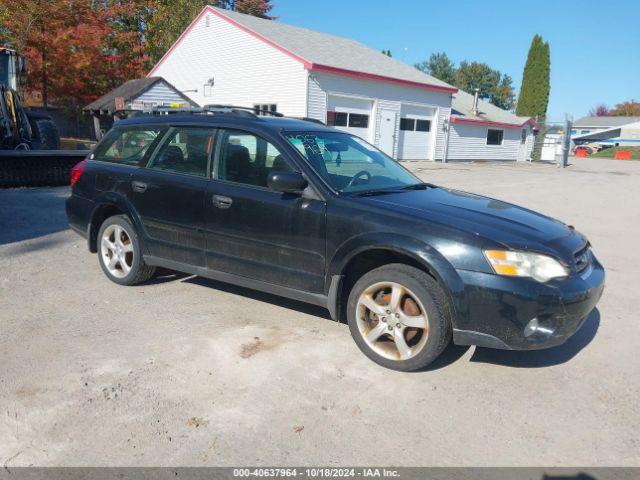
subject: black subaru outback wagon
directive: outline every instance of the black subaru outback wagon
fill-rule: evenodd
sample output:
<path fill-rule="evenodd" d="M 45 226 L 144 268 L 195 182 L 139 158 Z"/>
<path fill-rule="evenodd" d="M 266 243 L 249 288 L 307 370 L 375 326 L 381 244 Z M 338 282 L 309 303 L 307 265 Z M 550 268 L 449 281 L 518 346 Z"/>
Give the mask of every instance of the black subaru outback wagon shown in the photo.
<path fill-rule="evenodd" d="M 72 193 L 66 204 L 70 227 L 88 239 L 88 250 L 96 252 L 105 275 L 117 284 L 130 285 L 150 279 L 157 266 L 199 275 L 326 307 L 334 319 L 346 320 L 356 344 L 370 359 L 386 367 L 406 371 L 420 369 L 435 359 L 453 337 L 453 343 L 505 349 L 536 349 L 559 345 L 578 330 L 603 293 L 605 273 L 585 237 L 564 223 L 508 203 L 423 182 L 391 158 L 358 137 L 305 120 L 259 116 L 241 110 L 228 108 L 183 114 L 144 116 L 119 122 L 72 173 Z"/>

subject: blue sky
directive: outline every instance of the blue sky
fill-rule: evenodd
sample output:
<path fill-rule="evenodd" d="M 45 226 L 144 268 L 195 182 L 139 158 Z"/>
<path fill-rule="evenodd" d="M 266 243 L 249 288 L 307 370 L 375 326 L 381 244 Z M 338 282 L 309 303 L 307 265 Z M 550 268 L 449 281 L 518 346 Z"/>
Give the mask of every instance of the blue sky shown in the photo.
<path fill-rule="evenodd" d="M 538 32 L 551 45 L 551 92 L 548 113 L 549 121 L 562 121 L 566 112 L 578 119 L 597 103 L 613 104 L 630 99 L 640 100 L 640 0 L 565 0 L 545 1 L 461 0 L 457 1 L 409 0 L 272 0 L 274 7 L 272 13 L 282 22 L 355 39 L 375 49 L 391 49 L 395 58 L 413 64 L 426 58 L 433 52 L 444 51 L 457 63 L 465 59 L 481 61 L 513 77 L 516 90 L 520 87 L 523 68 L 532 37 Z"/>

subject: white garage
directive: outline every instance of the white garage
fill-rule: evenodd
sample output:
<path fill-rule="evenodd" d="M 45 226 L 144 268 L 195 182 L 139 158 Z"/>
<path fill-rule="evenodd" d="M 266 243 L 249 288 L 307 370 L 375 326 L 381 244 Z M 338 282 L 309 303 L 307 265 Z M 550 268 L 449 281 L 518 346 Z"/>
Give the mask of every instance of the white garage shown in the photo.
<path fill-rule="evenodd" d="M 480 122 L 500 118 L 502 123 L 508 123 L 513 115 L 503 111 L 498 114 L 495 110 L 479 111 L 467 119 L 460 118 L 469 115 L 467 101 L 452 115 L 452 99 L 458 89 L 415 68 L 350 39 L 326 34 L 207 5 L 171 48 L 147 75 L 163 77 L 199 105 L 224 104 L 276 111 L 288 116 L 319 120 L 337 129 L 356 135 L 373 144 L 396 159 L 447 161 L 447 150 L 457 159 L 474 159 L 474 155 L 492 154 L 491 158 L 515 159 L 509 142 L 492 145 L 488 149 L 466 148 L 465 143 L 474 143 L 451 126 L 455 120 Z M 461 92 L 455 99 L 459 102 L 469 97 Z"/>
<path fill-rule="evenodd" d="M 402 104 L 400 114 L 398 149 L 398 158 L 408 160 L 432 159 L 434 143 L 433 126 L 437 124 L 436 114 L 437 108 L 426 106 Z"/>

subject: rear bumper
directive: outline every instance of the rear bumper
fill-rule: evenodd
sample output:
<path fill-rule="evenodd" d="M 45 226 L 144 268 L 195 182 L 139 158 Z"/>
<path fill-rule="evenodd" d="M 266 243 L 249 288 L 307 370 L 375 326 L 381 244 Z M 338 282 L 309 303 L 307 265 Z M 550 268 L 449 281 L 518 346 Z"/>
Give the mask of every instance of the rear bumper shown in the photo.
<path fill-rule="evenodd" d="M 605 271 L 596 258 L 592 257 L 591 267 L 582 274 L 562 280 L 553 281 L 543 284 L 530 279 L 505 277 L 497 275 L 467 271 L 457 271 L 465 285 L 465 293 L 468 312 L 459 319 L 454 330 L 454 343 L 462 345 L 474 345 L 496 348 L 518 350 L 530 350 L 547 348 L 562 344 L 580 328 L 600 299 L 605 286 Z"/>
<path fill-rule="evenodd" d="M 80 235 L 87 239 L 89 238 L 89 228 L 91 216 L 94 209 L 94 202 L 76 195 L 73 194 L 67 199 L 65 204 L 67 217 L 70 228 Z"/>

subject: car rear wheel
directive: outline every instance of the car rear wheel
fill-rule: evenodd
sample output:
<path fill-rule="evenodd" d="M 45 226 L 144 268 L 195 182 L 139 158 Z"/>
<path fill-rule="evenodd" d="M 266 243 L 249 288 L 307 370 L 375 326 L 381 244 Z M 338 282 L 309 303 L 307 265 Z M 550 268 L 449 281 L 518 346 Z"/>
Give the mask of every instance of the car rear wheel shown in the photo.
<path fill-rule="evenodd" d="M 127 217 L 123 215 L 117 215 L 109 218 L 102 223 L 98 235 L 98 255 L 101 268 L 110 280 L 121 285 L 133 285 L 147 280 L 155 274 L 155 267 L 147 266 L 142 258 L 140 244 L 135 229 Z"/>
<path fill-rule="evenodd" d="M 404 264 L 391 264 L 373 270 L 362 276 L 353 287 L 349 297 L 347 308 L 347 316 L 351 334 L 359 348 L 373 361 L 388 368 L 404 371 L 412 371 L 424 368 L 439 356 L 451 339 L 451 311 L 447 297 L 440 285 L 424 271 Z"/>

